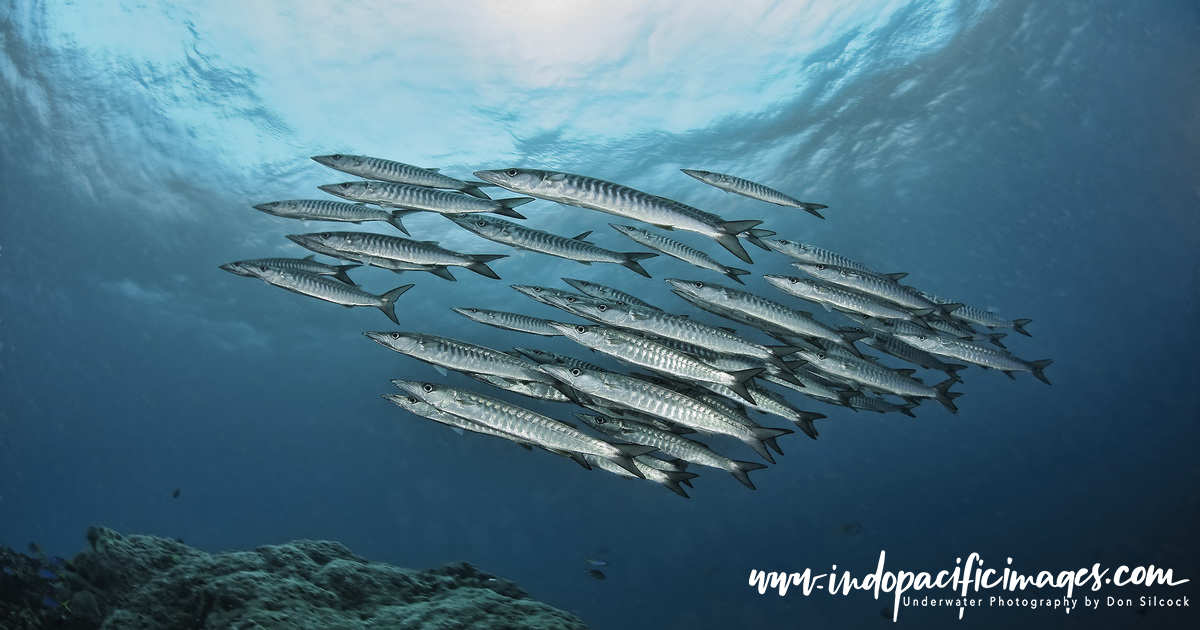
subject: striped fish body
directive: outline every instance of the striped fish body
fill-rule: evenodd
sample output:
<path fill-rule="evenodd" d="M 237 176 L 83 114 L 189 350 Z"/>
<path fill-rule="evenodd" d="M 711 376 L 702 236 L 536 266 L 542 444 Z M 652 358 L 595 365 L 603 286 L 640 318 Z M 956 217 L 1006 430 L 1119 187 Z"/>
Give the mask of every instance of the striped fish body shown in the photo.
<path fill-rule="evenodd" d="M 631 456 L 653 451 L 649 447 L 632 448 L 628 446 L 621 447 L 588 435 L 568 424 L 515 405 L 468 390 L 413 381 L 393 380 L 395 384 L 414 396 L 432 405 L 439 410 L 466 418 L 500 431 L 508 433 L 548 449 L 595 455 L 618 462 L 622 467 L 640 477 L 645 477 L 629 460 Z"/>
<path fill-rule="evenodd" d="M 701 432 L 728 435 L 740 440 L 749 445 L 764 458 L 773 463 L 774 459 L 766 449 L 762 439 L 790 433 L 786 430 L 748 427 L 730 418 L 713 407 L 665 387 L 623 375 L 605 371 L 596 372 L 577 368 L 543 365 L 542 370 L 583 393 L 613 405 L 640 411 Z"/>
<path fill-rule="evenodd" d="M 900 307 L 882 301 L 867 295 L 834 286 L 805 279 L 788 276 L 765 275 L 764 278 L 771 284 L 785 293 L 819 304 L 828 309 L 836 309 L 883 319 L 895 319 L 907 321 L 928 327 L 922 320 Z"/>
<path fill-rule="evenodd" d="M 557 388 L 561 386 L 558 382 L 553 384 L 534 381 L 521 381 L 503 378 L 487 374 L 475 373 L 465 373 L 469 377 L 497 388 L 540 400 L 546 400 L 556 402 L 574 402 Z"/>
<path fill-rule="evenodd" d="M 768 347 L 754 343 L 726 330 L 708 325 L 679 315 L 633 308 L 626 305 L 587 304 L 577 303 L 566 309 L 575 314 L 599 323 L 647 334 L 668 338 L 721 353 L 747 356 L 779 364 L 779 360 Z"/>
<path fill-rule="evenodd" d="M 390 160 L 366 156 L 334 154 L 311 157 L 314 161 L 334 169 L 363 178 L 424 187 L 461 191 L 476 197 L 487 198 L 477 187 L 483 183 L 475 182 L 467 182 L 441 174 L 435 169 L 428 169 Z"/>
<path fill-rule="evenodd" d="M 883 335 L 863 339 L 864 343 L 878 350 L 923 368 L 945 372 L 952 376 L 959 370 L 966 366 L 947 363 L 932 353 L 919 349 L 892 336 Z"/>
<path fill-rule="evenodd" d="M 530 360 L 540 365 L 550 365 L 596 371 L 603 371 L 603 368 L 591 363 L 570 356 L 539 349 L 523 347 L 516 347 L 515 350 L 520 354 Z"/>
<path fill-rule="evenodd" d="M 500 431 L 479 423 L 447 412 L 441 411 L 427 402 L 411 395 L 384 394 L 383 398 L 408 412 L 453 428 L 510 440 L 526 446 L 533 445 L 529 441 L 507 432 Z"/>
<path fill-rule="evenodd" d="M 680 169 L 686 174 L 702 182 L 726 191 L 777 205 L 802 209 L 819 218 L 824 218 L 816 211 L 829 207 L 822 204 L 803 202 L 774 189 L 753 181 L 730 175 L 702 170 Z"/>
<path fill-rule="evenodd" d="M 290 239 L 307 247 L 312 243 L 325 250 L 343 252 L 349 255 L 365 255 L 376 259 L 380 258 L 427 266 L 462 266 L 489 277 L 498 278 L 485 263 L 506 256 L 465 254 L 442 248 L 433 242 L 412 240 L 395 236 L 358 232 L 325 232 L 304 235 L 288 235 Z"/>
<path fill-rule="evenodd" d="M 801 262 L 815 264 L 822 264 L 857 270 L 878 275 L 883 275 L 863 264 L 830 251 L 811 245 L 783 239 L 761 238 L 761 242 L 771 250 L 778 252 Z"/>
<path fill-rule="evenodd" d="M 622 185 L 586 176 L 554 171 L 511 168 L 507 169 L 475 172 L 476 177 L 515 192 L 568 205 L 594 210 L 647 223 L 668 229 L 679 229 L 709 236 L 746 262 L 753 262 L 737 240 L 736 235 L 757 225 L 762 221 L 717 221 L 718 217 L 702 212 L 695 208 Z"/>
<path fill-rule="evenodd" d="M 488 374 L 509 379 L 553 383 L 553 379 L 537 369 L 536 365 L 512 355 L 489 348 L 447 338 L 417 333 L 392 331 L 388 332 L 368 332 L 364 335 L 389 349 L 433 365 L 456 371 Z"/>
<path fill-rule="evenodd" d="M 958 320 L 991 328 L 1012 328 L 1023 335 L 1031 336 L 1023 327 L 1033 320 L 1027 319 L 1018 319 L 1012 320 L 1001 317 L 989 311 L 968 305 L 964 305 L 950 313 L 952 317 Z M 957 302 L 921 291 L 921 295 L 933 302 L 940 304 L 962 304 Z"/>
<path fill-rule="evenodd" d="M 621 234 L 640 244 L 703 269 L 713 270 L 726 275 L 739 283 L 744 283 L 738 276 L 750 274 L 747 270 L 733 268 L 722 264 L 703 252 L 673 239 L 663 236 L 632 226 L 610 223 L 611 227 Z"/>
<path fill-rule="evenodd" d="M 371 255 L 358 252 L 341 251 L 327 246 L 308 235 L 286 235 L 286 238 L 311 251 L 346 260 L 350 260 L 363 264 L 393 271 L 398 273 L 406 271 L 427 271 L 451 281 L 457 281 L 445 266 L 433 265 L 425 265 Z"/>
<path fill-rule="evenodd" d="M 518 225 L 512 222 L 494 217 L 461 215 L 447 217 L 457 225 L 483 238 L 517 248 L 572 260 L 585 264 L 596 262 L 612 263 L 624 266 L 644 276 L 650 277 L 637 261 L 658 254 L 646 253 L 621 253 L 602 248 L 582 239 L 591 232 L 570 238 Z"/>
<path fill-rule="evenodd" d="M 410 284 L 392 290 L 382 295 L 376 295 L 339 281 L 323 276 L 308 273 L 258 265 L 248 265 L 245 270 L 267 283 L 290 291 L 347 307 L 360 307 L 367 306 L 379 308 L 394 322 L 399 324 L 394 312 L 395 300 L 414 285 Z"/>
<path fill-rule="evenodd" d="M 776 392 L 759 386 L 755 384 L 748 384 L 750 395 L 754 397 L 754 403 L 746 405 L 757 410 L 783 418 L 794 423 L 813 439 L 817 438 L 817 432 L 811 421 L 826 417 L 819 413 L 803 411 L 791 405 L 783 396 Z M 732 400 L 731 391 L 726 386 L 707 383 L 700 384 L 716 394 Z"/>
<path fill-rule="evenodd" d="M 491 212 L 524 218 L 510 208 L 532 201 L 529 197 L 497 200 L 483 199 L 448 191 L 396 183 L 362 180 L 318 186 L 322 191 L 353 201 L 412 210 L 454 214 Z"/>
<path fill-rule="evenodd" d="M 679 279 L 666 279 L 675 293 L 702 308 L 707 304 L 717 307 L 710 312 L 772 332 L 822 339 L 838 345 L 851 346 L 840 332 L 818 321 L 809 314 L 745 291 L 699 281 Z"/>
<path fill-rule="evenodd" d="M 236 274 L 251 277 L 255 276 L 243 267 L 250 266 L 262 266 L 271 267 L 323 276 L 330 276 L 346 284 L 358 286 L 345 274 L 348 270 L 359 267 L 359 264 L 347 265 L 331 265 L 313 260 L 311 255 L 303 259 L 287 258 L 265 258 L 240 261 L 221 266 L 221 268 Z"/>
<path fill-rule="evenodd" d="M 871 411 L 879 413 L 899 412 L 914 418 L 915 414 L 910 410 L 917 405 L 913 403 L 900 404 L 894 403 L 880 397 L 857 394 L 848 398 L 848 404 L 852 409 Z"/>
<path fill-rule="evenodd" d="M 711 382 L 727 386 L 745 400 L 753 402 L 745 388 L 745 381 L 764 370 L 760 368 L 736 374 L 724 372 L 685 353 L 641 336 L 617 329 L 600 326 L 590 326 L 554 323 L 553 327 L 570 339 L 593 350 L 606 354 L 627 363 L 647 368 L 674 378 L 686 380 Z"/>
<path fill-rule="evenodd" d="M 614 419 L 590 414 L 574 414 L 581 420 L 590 426 L 614 438 L 655 447 L 660 453 L 681 459 L 693 464 L 724 470 L 733 473 L 742 483 L 755 490 L 746 473 L 753 470 L 764 468 L 764 465 L 750 462 L 740 462 L 719 454 L 704 444 L 655 427 L 634 421 Z"/>
<path fill-rule="evenodd" d="M 899 306 L 912 312 L 922 312 L 926 314 L 939 310 L 939 305 L 926 299 L 913 289 L 904 286 L 886 276 L 821 264 L 794 262 L 793 266 L 822 281 L 872 296 Z"/>
<path fill-rule="evenodd" d="M 645 479 L 659 484 L 684 498 L 691 498 L 679 484 L 699 476 L 698 474 L 678 470 L 668 469 L 669 463 L 649 456 L 639 456 L 631 460 Z M 615 462 L 592 455 L 582 455 L 583 459 L 588 463 L 602 470 L 627 478 L 637 477 Z"/>
<path fill-rule="evenodd" d="M 453 308 L 452 310 L 462 316 L 473 321 L 497 328 L 544 336 L 560 336 L 561 332 L 551 325 L 552 321 L 526 315 L 503 311 L 473 308 Z"/>
<path fill-rule="evenodd" d="M 596 305 L 602 304 L 607 305 L 616 304 L 609 300 L 582 294 L 578 294 L 558 289 L 533 285 L 514 285 L 510 287 L 528 297 L 544 304 L 566 311 L 574 304 L 585 303 Z"/>
<path fill-rule="evenodd" d="M 657 307 L 651 305 L 631 294 L 608 286 L 582 280 L 569 278 L 562 278 L 562 280 L 583 294 L 615 302 L 644 308 L 652 310 L 662 310 Z"/>
<path fill-rule="evenodd" d="M 907 398 L 931 398 L 936 399 L 952 411 L 958 411 L 951 400 L 958 394 L 948 394 L 945 390 L 958 379 L 952 378 L 936 387 L 932 387 L 882 365 L 851 356 L 801 351 L 799 354 L 810 363 L 810 367 L 832 375 L 854 381 L 864 388 L 875 392 L 888 393 Z"/>
<path fill-rule="evenodd" d="M 896 337 L 904 342 L 931 353 L 1006 372 L 1022 371 L 1030 373 L 1049 385 L 1048 379 L 1043 374 L 1044 368 L 1050 364 L 1052 360 L 1028 361 L 1021 359 L 1002 349 L 981 345 L 968 341 L 937 336 L 929 334 L 897 333 Z"/>
<path fill-rule="evenodd" d="M 328 200 L 299 199 L 293 200 L 277 201 L 254 205 L 254 208 L 266 213 L 281 217 L 302 220 L 314 220 L 338 222 L 360 223 L 372 221 L 388 222 L 407 234 L 407 230 L 400 221 L 400 217 L 407 213 L 402 211 L 396 212 L 388 211 L 361 203 L 352 203 Z"/>

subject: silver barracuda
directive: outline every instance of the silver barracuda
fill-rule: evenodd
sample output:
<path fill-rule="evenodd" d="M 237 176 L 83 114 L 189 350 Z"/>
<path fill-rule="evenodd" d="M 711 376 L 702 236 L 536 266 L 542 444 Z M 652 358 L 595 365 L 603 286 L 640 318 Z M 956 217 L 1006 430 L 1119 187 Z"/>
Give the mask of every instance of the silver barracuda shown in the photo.
<path fill-rule="evenodd" d="M 490 212 L 521 219 L 526 218 L 512 208 L 534 201 L 532 198 L 483 199 L 448 191 L 396 183 L 363 180 L 318 186 L 325 192 L 353 201 L 418 211 L 426 211 L 447 214 L 478 213 Z"/>
<path fill-rule="evenodd" d="M 904 320 L 925 328 L 930 326 L 917 316 L 900 307 L 857 292 L 846 290 L 835 286 L 806 279 L 789 276 L 763 275 L 764 279 L 777 288 L 786 293 L 818 304 L 829 310 L 836 310 L 856 313 L 878 318 Z"/>
<path fill-rule="evenodd" d="M 881 397 L 858 394 L 850 397 L 847 404 L 854 410 L 864 410 L 880 413 L 899 412 L 911 417 L 916 417 L 912 411 L 917 405 L 911 402 L 903 404 L 899 404 L 891 402 Z"/>
<path fill-rule="evenodd" d="M 489 374 L 473 373 L 466 373 L 466 376 L 500 389 L 540 400 L 546 400 L 556 402 L 575 402 L 558 388 L 563 386 L 557 382 L 553 384 L 534 381 L 521 381 L 494 376 Z"/>
<path fill-rule="evenodd" d="M 620 303 L 646 308 L 652 310 L 662 310 L 624 291 L 611 287 L 583 280 L 563 277 L 563 281 L 583 294 Z"/>
<path fill-rule="evenodd" d="M 678 379 L 710 382 L 724 385 L 748 402 L 754 401 L 745 387 L 747 381 L 762 372 L 764 368 L 750 369 L 731 373 L 722 371 L 687 354 L 641 336 L 618 329 L 603 326 L 551 323 L 553 327 L 568 338 L 588 348 L 608 355 L 627 363 L 647 368 Z"/>
<path fill-rule="evenodd" d="M 288 258 L 266 258 L 245 260 L 221 265 L 220 268 L 235 274 L 251 277 L 255 277 L 242 267 L 247 266 L 265 266 L 319 275 L 332 277 L 348 285 L 357 286 L 346 273 L 350 270 L 359 267 L 359 264 L 341 265 L 331 265 L 315 261 L 311 255 L 302 259 Z"/>
<path fill-rule="evenodd" d="M 641 479 L 646 477 L 630 459 L 634 456 L 652 452 L 655 448 L 629 444 L 614 444 L 586 434 L 566 423 L 509 403 L 468 390 L 415 381 L 393 380 L 395 385 L 442 411 L 463 417 L 497 430 L 511 434 L 547 449 L 599 456 L 614 462 Z"/>
<path fill-rule="evenodd" d="M 276 201 L 254 205 L 255 209 L 280 217 L 302 220 L 314 220 L 351 223 L 358 224 L 371 221 L 381 221 L 389 223 L 405 234 L 410 234 L 401 221 L 401 217 L 412 212 L 403 210 L 389 211 L 359 203 L 351 203 L 328 200 L 299 199 L 295 200 Z"/>
<path fill-rule="evenodd" d="M 359 253 L 341 251 L 328 247 L 317 241 L 304 235 L 285 235 L 289 240 L 311 251 L 337 258 L 354 261 L 363 264 L 389 270 L 398 273 L 402 273 L 406 271 L 426 271 L 450 281 L 458 281 L 445 266 L 423 265 Z"/>
<path fill-rule="evenodd" d="M 365 336 L 390 349 L 430 364 L 455 371 L 487 374 L 517 380 L 553 383 L 552 379 L 538 369 L 537 365 L 501 351 L 457 340 L 427 334 L 395 331 L 385 332 L 365 332 Z"/>
<path fill-rule="evenodd" d="M 708 349 L 714 352 L 752 357 L 787 370 L 780 357 L 794 351 L 791 346 L 769 347 L 749 341 L 733 332 L 696 321 L 683 316 L 614 304 L 593 304 L 578 302 L 565 307 L 569 312 L 599 323 L 666 338 Z"/>
<path fill-rule="evenodd" d="M 649 456 L 639 456 L 632 459 L 645 479 L 659 484 L 684 498 L 690 498 L 680 485 L 698 476 L 698 474 L 684 471 L 664 469 L 668 463 Z M 601 469 L 623 477 L 635 478 L 631 473 L 612 461 L 592 455 L 584 455 L 583 458 L 589 463 Z"/>
<path fill-rule="evenodd" d="M 439 247 L 436 242 L 411 240 L 396 236 L 359 232 L 324 232 L 301 235 L 288 235 L 288 238 L 306 247 L 311 243 L 325 250 L 343 252 L 349 255 L 363 255 L 375 258 L 389 259 L 418 265 L 439 267 L 450 266 L 460 266 L 490 278 L 500 278 L 485 264 L 508 255 L 485 255 L 461 253 Z"/>
<path fill-rule="evenodd" d="M 953 318 L 991 328 L 1011 328 L 1022 335 L 1032 336 L 1023 328 L 1033 320 L 1024 318 L 1010 320 L 999 316 L 989 311 L 968 305 L 964 305 L 950 313 Z M 953 304 L 957 302 L 921 291 L 920 293 L 927 299 L 938 304 Z"/>
<path fill-rule="evenodd" d="M 729 267 L 720 263 L 703 252 L 678 241 L 632 226 L 610 223 L 611 227 L 621 234 L 643 245 L 703 269 L 712 270 L 724 274 L 736 282 L 744 284 L 739 276 L 750 274 L 747 270 Z"/>
<path fill-rule="evenodd" d="M 810 363 L 810 367 L 835 376 L 853 381 L 863 388 L 876 392 L 889 393 L 906 398 L 931 398 L 936 400 L 952 412 L 958 412 L 952 400 L 962 394 L 948 391 L 949 387 L 958 382 L 958 378 L 950 378 L 934 386 L 927 385 L 902 372 L 888 368 L 882 365 L 847 355 L 836 355 L 831 353 L 803 351 L 797 353 Z"/>
<path fill-rule="evenodd" d="M 585 264 L 597 262 L 618 264 L 646 277 L 651 277 L 638 261 L 658 255 L 645 252 L 614 252 L 583 240 L 592 232 L 586 232 L 570 238 L 518 225 L 512 222 L 494 217 L 477 215 L 446 215 L 455 224 L 483 238 L 517 248 L 572 260 Z"/>
<path fill-rule="evenodd" d="M 792 266 L 819 280 L 872 296 L 884 301 L 903 307 L 914 315 L 923 316 L 934 312 L 947 313 L 961 306 L 960 304 L 940 305 L 923 298 L 915 289 L 901 285 L 889 277 L 830 265 L 813 263 L 793 262 Z"/>
<path fill-rule="evenodd" d="M 817 210 L 829 207 L 822 204 L 802 202 L 779 191 L 749 180 L 730 175 L 703 170 L 679 169 L 684 173 L 702 182 L 723 190 L 758 200 L 782 206 L 801 209 L 819 218 L 824 218 Z"/>
<path fill-rule="evenodd" d="M 814 420 L 825 418 L 824 414 L 801 410 L 793 406 L 779 393 L 751 383 L 747 386 L 755 402 L 748 406 L 763 412 L 781 417 L 794 423 L 807 435 L 813 439 L 817 439 L 818 433 L 813 424 Z M 732 400 L 730 396 L 730 391 L 726 386 L 709 383 L 698 383 L 711 391 Z"/>
<path fill-rule="evenodd" d="M 719 217 L 705 213 L 689 206 L 618 184 L 591 177 L 547 170 L 509 168 L 474 172 L 476 177 L 515 192 L 568 205 L 595 210 L 651 224 L 667 229 L 677 229 L 699 233 L 712 238 L 747 264 L 753 262 L 739 241 L 737 235 L 758 225 L 762 221 L 719 221 Z"/>
<path fill-rule="evenodd" d="M 577 390 L 611 404 L 647 413 L 701 432 L 728 435 L 743 441 L 769 462 L 774 463 L 774 459 L 766 448 L 763 439 L 788 434 L 790 430 L 761 427 L 757 428 L 747 427 L 711 406 L 668 388 L 616 373 L 548 365 L 540 366 L 543 371 Z"/>
<path fill-rule="evenodd" d="M 534 285 L 514 285 L 510 287 L 528 297 L 544 304 L 566 311 L 573 305 L 583 303 L 613 305 L 618 304 L 607 299 L 583 294 L 578 294 L 554 288 Z"/>
<path fill-rule="evenodd" d="M 737 461 L 719 454 L 704 444 L 652 426 L 629 420 L 616 419 L 600 415 L 576 413 L 575 416 L 590 426 L 617 439 L 655 447 L 663 454 L 678 458 L 693 464 L 720 469 L 729 472 L 741 483 L 752 490 L 756 489 L 747 473 L 767 466 L 756 462 Z"/>
<path fill-rule="evenodd" d="M 858 353 L 851 340 L 839 331 L 820 322 L 809 313 L 791 308 L 749 292 L 700 281 L 673 278 L 665 280 L 673 287 L 673 292 L 699 307 L 732 320 L 760 328 L 766 331 L 819 339 L 845 348 L 852 353 Z"/>
<path fill-rule="evenodd" d="M 441 411 L 432 405 L 412 395 L 384 394 L 383 398 L 410 413 L 456 429 L 460 434 L 465 431 L 511 440 L 527 449 L 531 447 L 532 443 L 510 433 L 500 431 L 468 419 L 449 413 Z"/>
<path fill-rule="evenodd" d="M 311 157 L 315 161 L 330 168 L 368 179 L 433 188 L 456 190 L 480 198 L 490 198 L 478 188 L 489 184 L 482 182 L 464 181 L 441 174 L 437 168 L 423 168 L 395 161 L 366 156 L 338 154 Z"/>
<path fill-rule="evenodd" d="M 886 275 L 894 280 L 898 280 L 907 275 L 902 273 L 894 274 L 882 274 L 861 263 L 827 250 L 811 245 L 784 239 L 763 238 L 759 240 L 769 249 L 790 257 L 800 262 L 829 265 L 857 270 L 878 275 Z"/>
<path fill-rule="evenodd" d="M 979 345 L 969 341 L 948 338 L 930 334 L 897 333 L 896 337 L 904 342 L 931 353 L 1002 371 L 1011 375 L 1015 371 L 1029 372 L 1046 384 L 1050 384 L 1043 371 L 1053 361 L 1049 359 L 1034 361 L 1027 361 L 1019 358 L 1004 350 Z"/>
<path fill-rule="evenodd" d="M 603 368 L 591 363 L 570 356 L 539 349 L 523 347 L 516 347 L 515 350 L 520 354 L 530 360 L 541 365 L 553 365 L 571 368 L 577 367 L 583 369 L 589 370 L 602 371 Z"/>
<path fill-rule="evenodd" d="M 395 323 L 399 323 L 394 310 L 396 299 L 415 285 L 411 284 L 398 287 L 381 295 L 372 294 L 358 288 L 324 276 L 260 265 L 245 265 L 239 267 L 238 275 L 252 275 L 270 284 L 290 291 L 347 307 L 366 306 L 378 308 Z"/>
<path fill-rule="evenodd" d="M 454 312 L 473 321 L 497 328 L 544 336 L 561 336 L 561 332 L 552 326 L 552 321 L 522 314 L 503 311 L 474 308 L 452 308 Z"/>

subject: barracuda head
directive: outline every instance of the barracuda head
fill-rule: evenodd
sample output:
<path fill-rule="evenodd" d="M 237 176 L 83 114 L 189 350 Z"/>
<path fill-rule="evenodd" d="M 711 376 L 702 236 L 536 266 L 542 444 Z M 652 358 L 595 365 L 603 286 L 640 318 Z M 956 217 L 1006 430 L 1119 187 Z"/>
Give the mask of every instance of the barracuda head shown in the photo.
<path fill-rule="evenodd" d="M 355 168 L 363 166 L 364 160 L 362 156 L 338 154 L 314 156 L 311 159 L 325 166 L 339 170 L 344 170 L 348 168 Z"/>
<path fill-rule="evenodd" d="M 713 185 L 723 182 L 727 179 L 727 176 L 722 174 L 703 170 L 679 169 L 684 173 L 700 181 Z"/>
<path fill-rule="evenodd" d="M 420 401 L 436 407 L 453 397 L 452 392 L 446 390 L 437 384 L 425 382 L 394 379 L 392 383 Z M 412 403 L 406 400 L 406 404 L 417 405 L 419 403 Z"/>
<path fill-rule="evenodd" d="M 477 213 L 469 214 L 444 215 L 456 224 L 472 232 L 485 237 L 502 234 L 508 231 L 511 225 L 509 222 L 491 217 L 483 216 Z"/>
<path fill-rule="evenodd" d="M 474 176 L 482 180 L 515 192 L 529 194 L 547 185 L 558 174 L 552 171 L 532 169 L 508 168 L 506 169 L 475 171 Z"/>
<path fill-rule="evenodd" d="M 372 190 L 372 186 L 371 182 L 360 180 L 361 181 L 344 182 L 336 184 L 332 184 L 322 185 L 317 188 L 323 191 L 347 199 L 356 200 Z"/>
<path fill-rule="evenodd" d="M 363 334 L 377 343 L 395 351 L 406 354 L 414 351 L 422 346 L 422 340 L 420 336 L 412 334 L 396 331 L 390 331 L 386 332 L 365 332 Z"/>

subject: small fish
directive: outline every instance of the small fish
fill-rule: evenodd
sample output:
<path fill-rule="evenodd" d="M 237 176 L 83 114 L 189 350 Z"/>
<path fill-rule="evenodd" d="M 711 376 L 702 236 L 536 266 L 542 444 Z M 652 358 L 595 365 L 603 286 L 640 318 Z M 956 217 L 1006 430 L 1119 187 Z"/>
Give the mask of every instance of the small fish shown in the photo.
<path fill-rule="evenodd" d="M 60 579 L 60 575 L 46 568 L 38 569 L 37 575 L 42 578 L 49 581 L 54 581 Z"/>
<path fill-rule="evenodd" d="M 42 598 L 41 603 L 48 608 L 56 610 L 60 608 L 64 608 L 68 611 L 70 611 L 70 607 L 65 603 L 61 602 L 51 597 L 47 596 Z"/>
<path fill-rule="evenodd" d="M 180 496 L 181 490 L 177 487 L 173 492 L 171 496 L 173 497 L 171 498 L 177 498 Z"/>
<path fill-rule="evenodd" d="M 586 563 L 593 566 L 608 566 L 609 562 L 601 559 L 593 558 L 587 558 L 583 561 Z"/>
<path fill-rule="evenodd" d="M 700 181 L 723 190 L 751 198 L 782 206 L 801 209 L 819 218 L 825 218 L 816 210 L 825 209 L 827 205 L 799 201 L 779 191 L 749 180 L 725 174 L 701 170 L 679 169 L 684 173 Z"/>
<path fill-rule="evenodd" d="M 585 571 L 593 578 L 598 580 L 602 580 L 606 578 L 606 575 L 602 571 L 595 569 L 586 569 Z"/>
<path fill-rule="evenodd" d="M 44 559 L 45 554 L 41 548 L 34 542 L 28 543 L 28 548 L 31 553 Z"/>

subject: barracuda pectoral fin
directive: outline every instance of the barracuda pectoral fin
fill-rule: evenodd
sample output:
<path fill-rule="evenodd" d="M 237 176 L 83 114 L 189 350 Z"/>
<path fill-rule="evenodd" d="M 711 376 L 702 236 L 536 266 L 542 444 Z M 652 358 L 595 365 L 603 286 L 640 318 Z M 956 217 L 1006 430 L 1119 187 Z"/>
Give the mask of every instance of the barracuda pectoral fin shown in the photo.
<path fill-rule="evenodd" d="M 445 367 L 438 365 L 433 365 L 434 369 L 442 376 L 448 376 L 448 371 Z"/>

